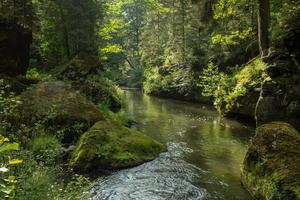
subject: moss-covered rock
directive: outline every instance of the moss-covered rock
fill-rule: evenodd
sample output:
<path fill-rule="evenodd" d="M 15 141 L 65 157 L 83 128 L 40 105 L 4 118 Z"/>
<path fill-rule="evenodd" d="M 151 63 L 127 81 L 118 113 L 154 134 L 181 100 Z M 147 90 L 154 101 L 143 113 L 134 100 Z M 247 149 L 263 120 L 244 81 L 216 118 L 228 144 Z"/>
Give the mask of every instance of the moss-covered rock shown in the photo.
<path fill-rule="evenodd" d="M 94 168 L 107 169 L 117 169 L 135 166 L 154 159 L 160 152 L 164 150 L 164 145 L 163 145 L 147 136 L 124 126 L 120 123 L 108 121 L 101 121 L 96 123 L 93 127 L 82 136 L 72 156 L 70 163 L 72 167 L 79 170 L 96 169 Z"/>
<path fill-rule="evenodd" d="M 80 123 L 84 123 L 84 131 L 90 127 L 96 122 L 102 119 L 101 113 L 95 105 L 84 97 L 77 93 L 73 90 L 68 85 L 63 82 L 59 81 L 54 81 L 50 82 L 39 83 L 32 88 L 24 92 L 20 95 L 22 103 L 20 107 L 21 119 L 23 123 L 30 124 L 35 123 L 41 121 L 46 122 L 50 126 L 55 126 L 59 125 L 64 126 L 69 126 L 73 124 Z"/>
<path fill-rule="evenodd" d="M 298 131 L 289 124 L 282 122 L 273 122 L 261 126 L 257 128 L 256 134 L 253 139 L 245 158 L 242 170 L 242 183 L 255 198 L 263 200 L 295 200 L 300 199 L 300 135 Z"/>
<path fill-rule="evenodd" d="M 88 75 L 95 74 L 99 73 L 99 71 L 102 67 L 97 57 L 89 54 L 83 53 L 81 53 L 77 55 L 67 63 L 65 65 L 61 66 L 58 67 L 53 70 L 53 74 L 57 76 L 57 77 L 61 79 L 76 80 L 84 81 L 84 80 Z"/>
<path fill-rule="evenodd" d="M 87 97 L 91 101 L 97 104 L 100 103 L 108 105 L 112 110 L 117 111 L 121 108 L 121 103 L 116 87 L 113 82 L 102 76 L 101 73 L 102 66 L 97 57 L 90 55 L 81 53 L 73 58 L 68 63 L 63 66 L 57 67 L 53 72 L 55 76 L 59 79 L 70 83 L 73 88 L 79 91 Z"/>
<path fill-rule="evenodd" d="M 107 105 L 112 111 L 119 111 L 121 107 L 121 99 L 119 95 L 118 89 L 113 82 L 106 78 L 100 75 L 91 75 L 86 78 L 86 79 L 78 88 L 79 91 L 86 95 L 88 99 L 89 99 L 95 103 L 99 103 Z"/>

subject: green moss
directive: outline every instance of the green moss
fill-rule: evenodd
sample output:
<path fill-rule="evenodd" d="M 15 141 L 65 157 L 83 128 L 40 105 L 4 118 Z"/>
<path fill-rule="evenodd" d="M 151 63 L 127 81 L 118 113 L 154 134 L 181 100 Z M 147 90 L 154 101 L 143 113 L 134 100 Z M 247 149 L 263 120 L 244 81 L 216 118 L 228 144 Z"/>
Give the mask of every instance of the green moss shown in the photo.
<path fill-rule="evenodd" d="M 115 169 L 134 166 L 153 159 L 164 149 L 164 146 L 147 136 L 132 130 L 124 126 L 120 123 L 109 121 L 101 121 L 96 123 L 93 127 L 82 136 L 73 154 L 70 162 L 73 167 L 81 170 L 95 168 Z"/>
<path fill-rule="evenodd" d="M 110 111 L 107 111 L 106 114 L 102 115 L 104 116 L 106 120 L 116 123 L 120 124 L 126 127 L 132 127 L 130 126 L 134 124 L 137 123 L 133 120 L 129 118 L 125 115 L 119 113 L 115 113 Z"/>
<path fill-rule="evenodd" d="M 102 118 L 101 117 L 100 113 L 95 105 L 84 97 L 78 94 L 73 90 L 69 86 L 63 82 L 58 81 L 49 82 L 41 83 L 37 85 L 33 88 L 21 94 L 21 99 L 22 103 L 21 110 L 22 114 L 25 119 L 37 119 L 42 118 L 50 114 L 55 115 L 60 119 L 65 120 L 72 120 L 74 121 L 94 123 Z M 51 111 L 51 113 L 48 112 Z"/>
<path fill-rule="evenodd" d="M 101 113 L 100 112 L 96 105 L 70 88 L 66 83 L 59 81 L 53 81 L 36 84 L 37 85 L 21 94 L 20 99 L 22 103 L 19 107 L 21 116 L 21 121 L 26 124 L 29 125 L 40 123 L 50 129 L 50 131 L 64 129 L 70 129 L 70 131 L 65 131 L 64 137 L 69 141 L 66 142 L 72 142 L 73 139 L 78 137 L 76 130 L 75 132 L 76 127 L 80 125 L 83 133 L 96 122 L 102 119 Z"/>
<path fill-rule="evenodd" d="M 244 185 L 255 198 L 260 199 L 284 199 L 289 200 L 300 199 L 299 190 L 300 192 L 300 174 L 299 170 L 300 164 L 300 134 L 289 124 L 281 122 L 273 122 L 259 127 L 245 158 L 244 165 L 242 171 L 242 181 Z"/>
<path fill-rule="evenodd" d="M 250 101 L 252 100 L 255 95 L 255 99 L 252 104 L 252 108 L 251 109 L 252 115 L 254 115 L 254 110 L 256 103 L 258 99 L 258 95 L 255 94 L 256 88 L 260 88 L 262 82 L 266 77 L 264 73 L 265 65 L 261 60 L 262 59 L 257 59 L 252 62 L 246 65 L 242 70 L 238 72 L 234 75 L 235 85 L 232 90 L 232 91 L 228 93 L 227 97 L 225 98 L 226 102 L 225 113 L 229 112 L 240 106 L 240 105 L 237 104 L 245 104 L 243 97 L 247 98 L 249 102 Z M 257 91 L 256 93 L 259 94 L 260 91 Z"/>

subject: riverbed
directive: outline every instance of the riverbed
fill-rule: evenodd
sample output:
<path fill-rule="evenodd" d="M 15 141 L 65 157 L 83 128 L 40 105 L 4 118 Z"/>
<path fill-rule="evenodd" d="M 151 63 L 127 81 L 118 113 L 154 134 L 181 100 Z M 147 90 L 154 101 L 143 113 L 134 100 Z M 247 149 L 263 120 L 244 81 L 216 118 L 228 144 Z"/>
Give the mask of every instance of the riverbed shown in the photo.
<path fill-rule="evenodd" d="M 132 127 L 167 145 L 168 151 L 160 154 L 158 158 L 152 161 L 136 167 L 113 172 L 108 175 L 102 176 L 97 179 L 96 183 L 91 192 L 93 200 L 199 200 L 206 199 L 245 200 L 250 200 L 251 198 L 245 190 L 241 187 L 240 180 L 240 169 L 251 137 L 254 133 L 254 127 L 233 120 L 220 117 L 214 109 L 203 105 L 190 103 L 186 102 L 147 96 L 136 90 L 123 90 L 122 96 L 124 105 L 121 113 L 136 121 L 138 126 Z"/>

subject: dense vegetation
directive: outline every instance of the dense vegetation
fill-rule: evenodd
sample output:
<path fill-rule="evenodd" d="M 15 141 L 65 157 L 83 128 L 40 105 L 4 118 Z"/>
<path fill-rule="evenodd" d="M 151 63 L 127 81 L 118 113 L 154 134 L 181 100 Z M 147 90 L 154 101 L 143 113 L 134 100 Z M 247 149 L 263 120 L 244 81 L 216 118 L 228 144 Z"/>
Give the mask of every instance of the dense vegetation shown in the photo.
<path fill-rule="evenodd" d="M 166 147 L 150 138 L 142 135 L 137 131 L 130 129 L 132 121 L 117 113 L 121 107 L 121 103 L 118 86 L 139 88 L 149 95 L 213 104 L 222 115 L 245 117 L 264 121 L 287 121 L 298 128 L 298 76 L 299 60 L 300 5 L 298 0 L 260 0 L 256 1 L 238 0 L 65 0 L 2 0 L 0 4 L 0 176 L 0 198 L 9 199 L 83 199 L 88 197 L 87 192 L 93 180 L 81 174 L 90 172 L 100 165 L 102 169 L 115 169 L 134 166 L 155 158 Z M 263 112 L 268 102 L 257 104 L 260 95 L 268 92 L 277 97 L 273 89 L 263 87 L 267 81 L 275 81 L 279 85 L 276 91 L 292 91 L 277 95 L 278 99 L 288 101 L 287 106 L 279 108 L 284 111 L 284 119 L 265 120 Z"/>

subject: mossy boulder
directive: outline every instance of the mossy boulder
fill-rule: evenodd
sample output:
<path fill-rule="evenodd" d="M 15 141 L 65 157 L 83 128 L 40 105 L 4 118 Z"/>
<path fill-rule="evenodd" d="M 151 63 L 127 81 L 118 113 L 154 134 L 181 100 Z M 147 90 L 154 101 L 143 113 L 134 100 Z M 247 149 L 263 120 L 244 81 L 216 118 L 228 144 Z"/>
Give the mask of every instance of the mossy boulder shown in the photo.
<path fill-rule="evenodd" d="M 86 80 L 78 87 L 77 87 L 79 91 L 84 94 L 87 98 L 95 103 L 100 103 L 106 105 L 113 111 L 119 111 L 121 107 L 121 99 L 118 90 L 117 86 L 110 80 L 100 75 L 91 75 L 86 78 Z M 76 87 L 77 83 L 73 86 Z"/>
<path fill-rule="evenodd" d="M 58 78 L 63 79 L 84 81 L 84 80 L 88 75 L 95 74 L 99 73 L 102 68 L 102 66 L 97 57 L 97 56 L 92 55 L 85 53 L 80 53 L 70 60 L 69 62 L 62 66 L 60 66 L 54 69 L 53 72 Z"/>
<path fill-rule="evenodd" d="M 91 101 L 97 104 L 100 103 L 108 105 L 113 111 L 118 111 L 121 107 L 121 102 L 116 89 L 114 83 L 101 75 L 102 66 L 97 57 L 82 53 L 76 56 L 63 66 L 57 67 L 54 71 L 53 69 L 53 74 L 59 79 L 71 83 L 71 85 L 74 89 L 79 91 L 87 97 Z"/>
<path fill-rule="evenodd" d="M 246 189 L 252 194 L 254 198 L 264 200 L 295 200 L 300 199 L 300 133 L 289 124 L 282 122 L 272 122 L 258 127 L 255 135 L 249 148 L 244 161 L 242 171 L 242 182 Z"/>
<path fill-rule="evenodd" d="M 120 123 L 108 121 L 99 121 L 81 137 L 73 154 L 70 162 L 71 166 L 78 170 L 101 169 L 117 169 L 135 166 L 151 160 L 157 157 L 160 152 L 164 150 L 164 145 L 139 132 L 135 131 L 124 126 Z"/>
<path fill-rule="evenodd" d="M 45 123 L 51 127 L 57 126 L 66 127 L 76 124 L 83 124 L 82 130 L 85 131 L 90 127 L 96 122 L 102 119 L 102 115 L 96 106 L 90 101 L 73 90 L 70 86 L 63 82 L 59 81 L 53 81 L 49 82 L 39 83 L 30 89 L 24 92 L 20 95 L 22 103 L 20 107 L 21 121 L 27 124 L 32 124 L 37 122 L 41 122 Z M 74 136 L 70 136 L 70 141 Z"/>

